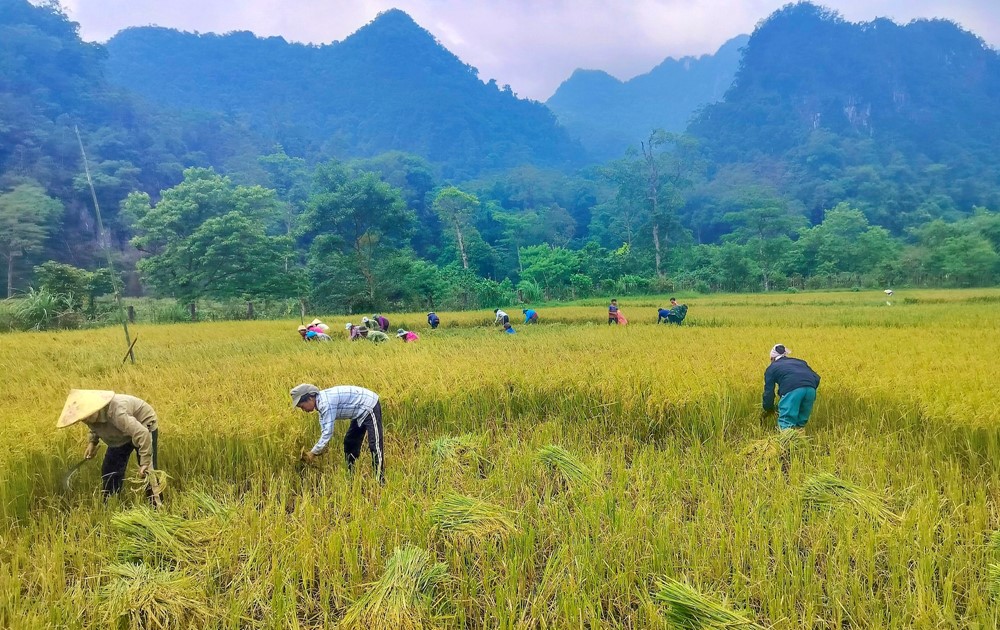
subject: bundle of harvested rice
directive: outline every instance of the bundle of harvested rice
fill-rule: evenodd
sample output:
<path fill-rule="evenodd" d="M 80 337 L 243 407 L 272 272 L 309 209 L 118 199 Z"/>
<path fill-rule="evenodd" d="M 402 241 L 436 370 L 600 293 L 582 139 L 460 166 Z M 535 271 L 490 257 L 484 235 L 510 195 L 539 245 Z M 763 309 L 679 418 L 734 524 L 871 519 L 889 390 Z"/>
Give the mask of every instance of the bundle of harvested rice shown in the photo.
<path fill-rule="evenodd" d="M 129 478 L 129 482 L 134 493 L 150 497 L 154 505 L 158 507 L 161 505 L 162 495 L 166 487 L 169 476 L 166 472 L 160 469 L 151 469 L 143 476 L 136 476 Z"/>
<path fill-rule="evenodd" d="M 434 588 L 448 575 L 445 563 L 435 562 L 427 551 L 410 545 L 395 549 L 386 563 L 385 571 L 378 581 L 348 609 L 341 623 L 341 627 L 360 627 L 397 628 L 405 630 L 426 628 L 433 626 Z"/>
<path fill-rule="evenodd" d="M 179 571 L 159 570 L 140 564 L 112 564 L 103 571 L 111 579 L 101 588 L 100 595 L 105 627 L 157 628 L 162 629 L 206 627 L 212 616 L 212 611 L 206 601 L 202 587 L 194 577 Z"/>
<path fill-rule="evenodd" d="M 839 478 L 829 473 L 821 473 L 806 480 L 804 487 L 804 499 L 806 503 L 816 508 L 832 509 L 836 504 L 847 503 L 859 511 L 875 519 L 894 522 L 899 520 L 899 516 L 887 508 L 882 497 L 871 491 Z"/>
<path fill-rule="evenodd" d="M 800 430 L 790 429 L 770 434 L 763 438 L 751 442 L 742 454 L 747 460 L 747 465 L 755 467 L 787 457 L 793 452 L 802 449 L 808 445 L 808 436 Z"/>
<path fill-rule="evenodd" d="M 543 464 L 559 472 L 569 485 L 580 487 L 596 485 L 596 478 L 590 469 L 583 464 L 580 460 L 560 446 L 554 445 L 547 445 L 538 450 L 537 457 Z"/>
<path fill-rule="evenodd" d="M 193 501 L 199 510 L 212 516 L 224 519 L 228 518 L 234 510 L 233 506 L 221 502 L 214 497 L 201 490 L 194 490 L 186 493 Z"/>
<path fill-rule="evenodd" d="M 144 506 L 113 515 L 111 521 L 114 528 L 123 535 L 118 548 L 119 558 L 130 561 L 145 561 L 166 562 L 174 564 L 191 564 L 203 559 L 210 543 L 215 540 L 219 532 L 218 524 L 212 519 L 187 519 L 177 516 L 157 512 Z"/>
<path fill-rule="evenodd" d="M 481 453 L 483 446 L 483 437 L 472 434 L 464 434 L 459 436 L 445 436 L 432 441 L 429 446 L 432 457 L 437 463 L 465 466 L 478 466 L 488 462 Z"/>
<path fill-rule="evenodd" d="M 1000 564 L 991 564 L 989 567 L 989 588 L 993 598 L 1000 600 Z"/>
<path fill-rule="evenodd" d="M 515 525 L 507 515 L 498 507 L 476 498 L 455 494 L 449 494 L 436 504 L 430 511 L 431 520 L 440 531 L 450 534 L 470 538 L 504 537 L 515 529 Z"/>
<path fill-rule="evenodd" d="M 994 554 L 1000 555 L 1000 529 L 992 533 L 990 540 L 990 546 L 992 549 Z"/>
<path fill-rule="evenodd" d="M 753 628 L 760 629 L 764 627 L 732 610 L 722 603 L 717 602 L 684 583 L 670 578 L 666 577 L 657 581 L 657 589 L 653 594 L 653 599 L 666 606 L 666 616 L 672 625 L 693 630 L 713 628 Z"/>

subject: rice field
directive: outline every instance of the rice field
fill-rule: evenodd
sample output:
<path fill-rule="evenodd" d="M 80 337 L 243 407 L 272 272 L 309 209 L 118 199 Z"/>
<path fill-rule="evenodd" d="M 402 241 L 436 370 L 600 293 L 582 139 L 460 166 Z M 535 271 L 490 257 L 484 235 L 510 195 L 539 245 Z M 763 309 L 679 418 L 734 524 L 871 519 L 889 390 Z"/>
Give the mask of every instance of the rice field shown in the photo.
<path fill-rule="evenodd" d="M 442 313 L 443 327 L 430 331 L 422 314 L 386 313 L 393 325 L 418 331 L 419 343 L 348 343 L 341 330 L 350 317 L 328 317 L 333 343 L 301 343 L 293 321 L 139 325 L 136 366 L 119 366 L 125 351 L 121 329 L 0 335 L 0 402 L 0 628 L 979 628 L 1000 628 L 1000 290 L 898 292 L 889 307 L 882 292 L 693 297 L 685 326 L 654 325 L 659 298 L 619 299 L 629 326 L 607 327 L 604 300 L 540 309 L 541 325 L 524 327 L 511 306 L 516 336 L 489 327 L 492 312 Z M 153 513 L 135 490 L 103 504 L 99 494 L 100 453 L 63 487 L 63 473 L 83 458 L 85 427 L 53 428 L 69 388 L 113 389 L 146 399 L 160 414 L 160 467 L 167 475 L 164 508 Z M 339 454 L 343 423 L 318 466 L 299 466 L 298 454 L 318 438 L 317 416 L 291 409 L 287 390 L 299 383 L 363 385 L 380 393 L 385 418 L 386 486 L 381 488 L 365 464 L 349 477 Z M 823 376 L 816 407 L 806 431 L 782 436 L 758 409 L 767 351 L 780 341 Z"/>

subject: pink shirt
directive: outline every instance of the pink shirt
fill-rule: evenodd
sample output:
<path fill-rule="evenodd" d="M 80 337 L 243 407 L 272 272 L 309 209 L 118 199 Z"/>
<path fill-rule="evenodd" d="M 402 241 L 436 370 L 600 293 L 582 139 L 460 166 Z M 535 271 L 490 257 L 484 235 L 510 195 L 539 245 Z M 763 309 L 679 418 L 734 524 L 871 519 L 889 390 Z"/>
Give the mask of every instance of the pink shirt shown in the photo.
<path fill-rule="evenodd" d="M 411 331 L 408 331 L 404 337 L 404 341 L 408 342 L 413 341 L 419 340 L 419 336 L 415 333 Z"/>

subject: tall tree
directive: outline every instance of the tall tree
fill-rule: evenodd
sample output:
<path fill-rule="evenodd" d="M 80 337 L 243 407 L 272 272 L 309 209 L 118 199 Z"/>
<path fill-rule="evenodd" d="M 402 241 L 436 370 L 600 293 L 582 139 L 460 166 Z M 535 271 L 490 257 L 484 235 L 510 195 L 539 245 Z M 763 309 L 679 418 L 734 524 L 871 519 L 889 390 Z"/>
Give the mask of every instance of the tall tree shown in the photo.
<path fill-rule="evenodd" d="M 24 258 L 27 264 L 32 256 L 42 251 L 46 238 L 50 235 L 63 208 L 60 202 L 48 196 L 43 188 L 36 183 L 30 182 L 17 185 L 10 191 L 0 194 L 0 255 L 3 255 L 7 263 L 7 297 L 11 297 L 13 293 L 15 264 L 16 258 Z"/>
<path fill-rule="evenodd" d="M 469 269 L 468 255 L 466 248 L 466 236 L 471 227 L 472 219 L 480 205 L 479 200 L 476 196 L 465 192 L 453 186 L 449 186 L 441 190 L 437 195 L 434 201 L 434 209 L 442 220 L 454 230 L 463 268 Z"/>
<path fill-rule="evenodd" d="M 787 255 L 791 248 L 791 237 L 805 222 L 802 217 L 791 212 L 787 202 L 774 194 L 759 188 L 754 188 L 745 191 L 734 203 L 738 209 L 725 215 L 725 219 L 737 227 L 728 239 L 747 245 L 758 266 L 764 291 L 770 291 L 774 273 L 782 258 Z"/>

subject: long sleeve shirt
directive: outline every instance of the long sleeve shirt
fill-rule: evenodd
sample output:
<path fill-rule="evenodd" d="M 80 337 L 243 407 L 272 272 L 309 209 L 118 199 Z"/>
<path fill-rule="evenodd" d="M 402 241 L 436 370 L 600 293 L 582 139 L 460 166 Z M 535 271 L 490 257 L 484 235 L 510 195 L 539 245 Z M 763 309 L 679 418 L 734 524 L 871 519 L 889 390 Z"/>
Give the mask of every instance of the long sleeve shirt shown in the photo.
<path fill-rule="evenodd" d="M 312 449 L 313 455 L 319 455 L 325 451 L 333 435 L 335 420 L 344 419 L 355 421 L 360 426 L 364 419 L 370 415 L 379 401 L 378 395 L 372 391 L 358 386 L 337 386 L 320 391 L 316 397 L 316 408 L 319 414 L 319 422 L 321 434 L 319 439 Z"/>
<path fill-rule="evenodd" d="M 528 309 L 524 311 L 525 319 L 525 323 L 527 323 L 533 319 L 537 317 L 537 312 L 532 309 Z"/>
<path fill-rule="evenodd" d="M 123 394 L 116 394 L 107 406 L 98 413 L 95 420 L 87 423 L 90 430 L 89 442 L 96 445 L 101 439 L 112 448 L 130 443 L 138 449 L 140 465 L 152 466 L 152 431 L 157 430 L 158 420 L 155 412 L 149 404 L 136 397 Z"/>
<path fill-rule="evenodd" d="M 496 317 L 494 323 L 495 324 L 500 322 L 504 320 L 504 318 L 509 318 L 508 314 L 501 310 L 497 310 L 496 313 Z"/>
<path fill-rule="evenodd" d="M 383 316 L 379 316 L 375 321 L 376 321 L 379 328 L 382 332 L 386 332 L 389 328 L 389 320 Z"/>
<path fill-rule="evenodd" d="M 796 389 L 804 387 L 818 388 L 820 381 L 820 376 L 808 366 L 804 360 L 789 357 L 782 357 L 772 362 L 765 371 L 765 380 L 762 401 L 764 411 L 771 411 L 774 407 L 774 389 L 776 384 L 778 388 L 778 395 L 783 396 Z"/>

